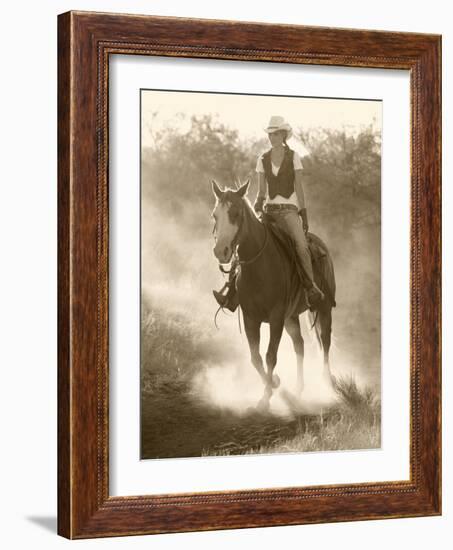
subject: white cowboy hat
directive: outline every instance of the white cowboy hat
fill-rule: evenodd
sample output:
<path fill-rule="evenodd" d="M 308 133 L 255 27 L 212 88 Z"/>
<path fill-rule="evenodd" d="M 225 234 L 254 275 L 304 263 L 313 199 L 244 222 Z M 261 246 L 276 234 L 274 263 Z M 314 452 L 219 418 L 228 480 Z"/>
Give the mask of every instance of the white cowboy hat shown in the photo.
<path fill-rule="evenodd" d="M 285 130 L 287 133 L 287 139 L 291 138 L 292 132 L 292 128 L 285 120 L 282 116 L 271 116 L 268 127 L 263 130 L 268 133 L 272 133 L 281 130 Z"/>

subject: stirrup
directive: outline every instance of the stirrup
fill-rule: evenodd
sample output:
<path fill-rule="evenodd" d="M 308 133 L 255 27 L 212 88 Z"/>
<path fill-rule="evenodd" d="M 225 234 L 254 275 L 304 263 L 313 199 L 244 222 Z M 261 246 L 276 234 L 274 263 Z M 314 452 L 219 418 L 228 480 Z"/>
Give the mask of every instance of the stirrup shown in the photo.
<path fill-rule="evenodd" d="M 212 291 L 215 298 L 220 307 L 226 307 L 227 303 L 227 295 L 223 295 L 221 292 L 214 290 Z"/>
<path fill-rule="evenodd" d="M 217 302 L 222 309 L 225 308 L 232 312 L 236 311 L 237 307 L 238 307 L 239 303 L 237 299 L 232 300 L 230 294 L 230 293 L 224 295 L 217 291 L 213 290 L 213 294 Z M 235 297 L 235 294 L 232 296 Z"/>

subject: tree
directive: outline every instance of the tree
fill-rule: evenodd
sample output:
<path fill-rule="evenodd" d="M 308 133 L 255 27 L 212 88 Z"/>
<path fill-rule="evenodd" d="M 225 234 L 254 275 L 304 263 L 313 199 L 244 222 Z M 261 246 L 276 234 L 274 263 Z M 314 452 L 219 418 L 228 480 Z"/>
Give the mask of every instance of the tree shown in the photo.
<path fill-rule="evenodd" d="M 311 206 L 321 220 L 329 220 L 329 224 L 334 225 L 336 232 L 340 231 L 343 238 L 348 237 L 354 230 L 371 228 L 372 232 L 380 224 L 381 156 L 380 134 L 370 127 L 355 135 L 348 134 L 344 131 L 323 130 L 299 131 L 299 137 L 310 154 L 304 158 L 304 166 L 310 178 L 306 191 Z"/>

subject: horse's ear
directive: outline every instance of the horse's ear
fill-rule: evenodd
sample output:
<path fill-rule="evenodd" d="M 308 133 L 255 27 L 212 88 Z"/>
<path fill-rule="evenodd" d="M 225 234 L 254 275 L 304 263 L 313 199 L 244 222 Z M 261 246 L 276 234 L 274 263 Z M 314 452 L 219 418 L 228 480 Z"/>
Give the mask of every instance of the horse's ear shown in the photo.
<path fill-rule="evenodd" d="M 212 189 L 215 196 L 219 199 L 222 197 L 223 193 L 221 189 L 219 187 L 215 180 L 213 180 L 211 181 L 212 185 Z"/>
<path fill-rule="evenodd" d="M 236 194 L 242 198 L 245 196 L 248 190 L 250 183 L 250 179 L 248 179 L 245 184 L 240 187 L 237 191 Z"/>

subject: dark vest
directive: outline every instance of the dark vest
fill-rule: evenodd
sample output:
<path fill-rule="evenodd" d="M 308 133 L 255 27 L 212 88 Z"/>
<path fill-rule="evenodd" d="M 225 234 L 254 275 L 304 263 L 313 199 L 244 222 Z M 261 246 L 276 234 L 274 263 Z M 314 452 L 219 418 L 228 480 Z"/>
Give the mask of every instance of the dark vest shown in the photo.
<path fill-rule="evenodd" d="M 262 155 L 262 159 L 266 180 L 267 180 L 269 197 L 273 199 L 276 195 L 280 195 L 285 198 L 289 198 L 295 190 L 294 186 L 295 174 L 293 160 L 294 151 L 286 146 L 285 149 L 285 153 L 277 175 L 274 175 L 272 171 L 271 154 L 271 149 Z"/>

